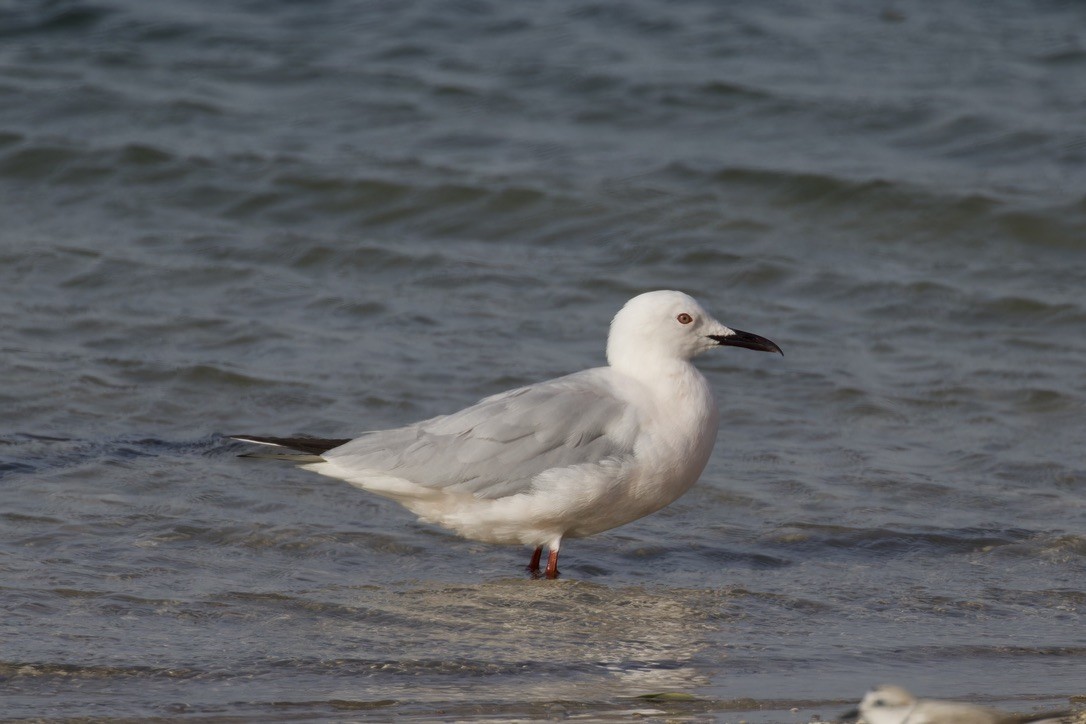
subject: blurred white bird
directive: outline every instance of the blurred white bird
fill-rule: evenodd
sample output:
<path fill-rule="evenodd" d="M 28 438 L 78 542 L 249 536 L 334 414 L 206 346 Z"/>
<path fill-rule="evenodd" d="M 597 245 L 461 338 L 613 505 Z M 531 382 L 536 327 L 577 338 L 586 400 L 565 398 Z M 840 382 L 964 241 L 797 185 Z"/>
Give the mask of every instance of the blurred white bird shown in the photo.
<path fill-rule="evenodd" d="M 918 699 L 900 686 L 882 685 L 871 690 L 862 698 L 858 710 L 845 715 L 844 718 L 854 718 L 858 714 L 866 724 L 1052 724 L 1069 721 L 1070 712 L 1064 711 L 1033 714 L 1015 714 L 966 703 L 926 699 Z"/>
<path fill-rule="evenodd" d="M 779 346 L 760 336 L 728 328 L 709 315 L 692 297 L 678 291 L 654 291 L 632 298 L 613 318 L 607 345 L 607 365 L 490 396 L 461 411 L 395 429 L 371 432 L 351 440 L 235 435 L 236 439 L 296 450 L 304 454 L 252 455 L 292 460 L 309 469 L 397 501 L 425 521 L 445 526 L 465 537 L 486 542 L 536 546 L 528 569 L 537 575 L 543 546 L 550 547 L 545 577 L 555 579 L 561 540 L 595 534 L 643 517 L 673 502 L 697 481 L 709 458 L 717 435 L 718 412 L 707 381 L 690 362 L 693 357 L 716 346 L 732 346 L 781 354 Z"/>

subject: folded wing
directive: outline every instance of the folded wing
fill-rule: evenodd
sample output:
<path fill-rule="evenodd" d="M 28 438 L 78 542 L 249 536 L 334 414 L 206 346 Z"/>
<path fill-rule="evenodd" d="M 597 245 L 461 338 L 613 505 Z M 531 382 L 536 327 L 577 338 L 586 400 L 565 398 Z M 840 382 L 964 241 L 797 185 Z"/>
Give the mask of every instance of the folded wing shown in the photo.
<path fill-rule="evenodd" d="M 607 368 L 597 368 L 489 397 L 459 412 L 426 420 L 403 428 L 369 433 L 324 453 L 323 457 L 342 469 L 358 472 L 362 478 L 366 471 L 377 471 L 406 479 L 424 487 L 471 493 L 480 498 L 498 498 L 527 491 L 535 477 L 546 470 L 633 456 L 638 428 L 635 406 L 616 395 Z"/>

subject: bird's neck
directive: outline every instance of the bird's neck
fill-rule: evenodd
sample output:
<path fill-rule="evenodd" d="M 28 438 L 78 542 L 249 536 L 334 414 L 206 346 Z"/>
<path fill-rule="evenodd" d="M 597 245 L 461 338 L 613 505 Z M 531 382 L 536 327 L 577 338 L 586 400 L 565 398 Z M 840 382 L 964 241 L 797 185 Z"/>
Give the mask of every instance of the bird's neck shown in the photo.
<path fill-rule="evenodd" d="M 687 360 L 675 359 L 662 362 L 641 359 L 629 364 L 614 366 L 615 371 L 638 381 L 643 392 L 637 402 L 642 413 L 643 431 L 652 447 L 655 458 L 666 470 L 667 485 L 661 488 L 657 477 L 649 476 L 644 480 L 648 487 L 644 493 L 645 497 L 654 501 L 654 509 L 679 497 L 697 481 L 709 458 L 716 438 L 719 416 L 707 379 Z"/>
<path fill-rule="evenodd" d="M 638 380 L 651 387 L 658 387 L 670 384 L 683 384 L 690 378 L 701 378 L 700 374 L 689 360 L 681 358 L 634 354 L 636 355 L 624 355 L 618 359 L 609 358 L 609 364 L 614 370 Z"/>
<path fill-rule="evenodd" d="M 711 421 L 715 426 L 716 408 L 708 382 L 689 360 L 678 358 L 643 357 L 625 357 L 620 363 L 610 365 L 615 371 L 639 381 L 649 393 L 655 405 L 664 410 L 668 410 L 670 415 L 690 416 L 695 425 Z"/>

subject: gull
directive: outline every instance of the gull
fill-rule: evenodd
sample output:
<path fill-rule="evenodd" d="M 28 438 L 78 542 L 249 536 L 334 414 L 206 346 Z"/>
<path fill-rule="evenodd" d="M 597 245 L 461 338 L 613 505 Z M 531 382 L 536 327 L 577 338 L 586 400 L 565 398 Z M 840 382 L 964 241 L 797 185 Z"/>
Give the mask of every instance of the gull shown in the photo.
<path fill-rule="evenodd" d="M 855 718 L 858 713 L 867 724 L 1050 724 L 1067 720 L 1071 713 L 1066 711 L 1031 714 L 1008 713 L 972 704 L 928 699 L 918 699 L 900 686 L 881 685 L 868 692 L 861 701 L 858 710 L 845 714 L 843 718 Z"/>
<path fill-rule="evenodd" d="M 491 543 L 535 546 L 528 569 L 537 578 L 544 545 L 549 549 L 545 578 L 558 578 L 558 555 L 563 539 L 589 536 L 626 524 L 663 508 L 685 493 L 699 478 L 710 456 L 718 430 L 718 411 L 707 380 L 691 363 L 693 357 L 715 347 L 728 346 L 783 354 L 777 345 L 764 337 L 723 326 L 686 293 L 664 290 L 644 293 L 629 300 L 611 321 L 606 351 L 607 366 L 593 368 L 490 396 L 460 411 L 393 429 L 367 432 L 354 439 L 233 435 L 235 439 L 298 451 L 294 453 L 249 454 L 291 460 L 307 470 L 336 478 L 401 504 L 423 521 L 443 526 L 466 538 Z"/>

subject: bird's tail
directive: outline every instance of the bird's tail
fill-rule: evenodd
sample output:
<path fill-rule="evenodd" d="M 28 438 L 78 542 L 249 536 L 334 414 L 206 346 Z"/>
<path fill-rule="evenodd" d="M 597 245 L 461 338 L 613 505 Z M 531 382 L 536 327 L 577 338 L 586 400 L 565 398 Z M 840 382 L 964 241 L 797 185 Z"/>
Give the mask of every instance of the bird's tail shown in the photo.
<path fill-rule="evenodd" d="M 332 439 L 303 436 L 295 437 L 276 437 L 245 435 L 229 435 L 234 439 L 271 447 L 277 451 L 245 453 L 239 457 L 245 457 L 271 459 L 279 459 L 297 463 L 311 463 L 324 461 L 322 453 L 346 443 L 350 439 Z M 287 452 L 288 449 L 297 452 Z"/>

